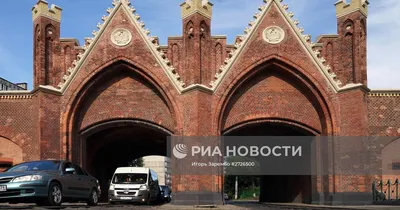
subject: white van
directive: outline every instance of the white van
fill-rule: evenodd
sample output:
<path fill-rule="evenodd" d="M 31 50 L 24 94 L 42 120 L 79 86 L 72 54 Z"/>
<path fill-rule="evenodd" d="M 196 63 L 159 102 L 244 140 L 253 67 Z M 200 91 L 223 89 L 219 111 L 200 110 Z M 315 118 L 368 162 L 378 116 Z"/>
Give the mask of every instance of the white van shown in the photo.
<path fill-rule="evenodd" d="M 110 184 L 108 195 L 108 201 L 111 205 L 117 202 L 139 202 L 149 204 L 152 202 L 158 202 L 161 193 L 160 190 L 157 173 L 152 170 L 148 168 L 138 167 L 119 167 L 115 171 Z"/>

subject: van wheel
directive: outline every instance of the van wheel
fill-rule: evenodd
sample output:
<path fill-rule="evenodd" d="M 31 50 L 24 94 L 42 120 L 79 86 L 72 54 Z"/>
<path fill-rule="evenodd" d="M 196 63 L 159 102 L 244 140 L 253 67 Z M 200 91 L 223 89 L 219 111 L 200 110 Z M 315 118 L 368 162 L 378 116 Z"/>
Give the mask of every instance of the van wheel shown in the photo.
<path fill-rule="evenodd" d="M 149 194 L 146 201 L 146 205 L 150 205 L 151 204 L 150 195 L 151 194 Z"/>
<path fill-rule="evenodd" d="M 96 206 L 98 203 L 98 194 L 96 189 L 92 189 L 92 191 L 91 192 L 88 200 L 87 203 L 90 206 Z"/>

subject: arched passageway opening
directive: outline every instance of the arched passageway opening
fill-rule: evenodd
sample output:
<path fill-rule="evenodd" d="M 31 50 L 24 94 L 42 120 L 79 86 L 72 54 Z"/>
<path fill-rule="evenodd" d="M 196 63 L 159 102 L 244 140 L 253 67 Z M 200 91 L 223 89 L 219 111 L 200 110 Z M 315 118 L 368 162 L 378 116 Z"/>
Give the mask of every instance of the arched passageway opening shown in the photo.
<path fill-rule="evenodd" d="M 268 175 L 254 176 L 259 182 L 259 194 L 258 198 L 260 202 L 301 203 L 311 203 L 312 199 L 313 186 L 312 182 L 311 169 L 310 171 L 310 175 Z M 316 136 L 313 132 L 304 127 L 297 126 L 286 122 L 262 121 L 251 123 L 247 123 L 225 132 L 223 136 L 290 136 L 294 137 L 307 136 Z M 312 168 L 310 159 L 304 158 L 304 162 L 302 159 L 302 164 L 307 168 Z M 267 165 L 261 165 L 262 167 L 270 167 Z M 312 144 L 310 137 L 310 142 L 304 144 Z M 267 141 L 265 145 L 268 145 Z M 275 170 L 272 167 L 271 170 Z M 307 157 L 311 157 L 306 155 L 305 155 Z M 240 197 L 241 192 L 239 192 Z"/>
<path fill-rule="evenodd" d="M 137 122 L 131 122 L 126 121 L 122 122 L 116 122 L 106 125 L 101 125 L 93 129 L 85 135 L 82 136 L 82 164 L 85 169 L 99 180 L 102 191 L 101 201 L 106 201 L 108 191 L 109 183 L 116 168 L 129 166 L 135 160 L 142 157 L 151 155 L 166 156 L 167 146 L 167 138 L 170 134 L 169 132 L 159 127 L 149 124 Z"/>

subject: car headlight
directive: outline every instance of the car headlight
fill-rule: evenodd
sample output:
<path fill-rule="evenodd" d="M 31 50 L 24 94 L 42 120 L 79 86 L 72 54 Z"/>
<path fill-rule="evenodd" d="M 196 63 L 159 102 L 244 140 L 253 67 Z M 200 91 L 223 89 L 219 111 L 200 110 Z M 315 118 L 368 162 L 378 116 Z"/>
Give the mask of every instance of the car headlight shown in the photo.
<path fill-rule="evenodd" d="M 114 190 L 114 185 L 111 184 L 109 188 L 109 190 Z"/>
<path fill-rule="evenodd" d="M 148 189 L 147 185 L 141 185 L 139 190 L 148 190 Z"/>
<path fill-rule="evenodd" d="M 14 178 L 12 181 L 13 182 L 20 182 L 33 181 L 37 181 L 42 180 L 43 177 L 40 175 L 29 175 L 27 176 L 23 176 Z"/>

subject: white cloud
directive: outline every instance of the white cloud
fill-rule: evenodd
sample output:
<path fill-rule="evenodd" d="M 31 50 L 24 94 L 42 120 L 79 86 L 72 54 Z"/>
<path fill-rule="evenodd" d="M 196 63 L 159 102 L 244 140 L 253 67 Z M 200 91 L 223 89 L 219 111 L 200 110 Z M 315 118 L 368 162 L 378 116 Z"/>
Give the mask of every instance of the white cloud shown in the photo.
<path fill-rule="evenodd" d="M 398 52 L 400 48 L 400 39 L 397 38 L 400 33 L 400 1 L 396 0 L 376 0 L 370 4 L 370 13 L 368 19 L 368 73 L 369 87 L 372 89 L 400 89 L 400 69 L 398 66 L 399 57 Z"/>
<path fill-rule="evenodd" d="M 397 38 L 400 33 L 400 0 L 373 0 L 370 5 L 370 13 L 368 19 L 368 73 L 369 87 L 372 89 L 400 89 L 400 73 L 397 66 L 398 54 L 397 52 L 400 47 L 400 39 Z M 228 35 L 228 43 L 232 44 L 236 36 L 244 33 L 243 31 L 261 4 L 263 4 L 263 0 L 210 0 L 214 3 L 212 25 L 212 33 L 215 35 Z M 184 0 L 148 0 L 144 1 L 138 0 L 130 0 L 141 16 L 146 25 L 155 36 L 160 36 L 162 44 L 166 44 L 167 38 L 169 36 L 181 35 L 182 32 L 180 14 L 180 4 Z M 322 1 L 310 0 L 284 0 L 283 3 L 289 5 L 289 10 L 295 12 L 295 18 L 300 21 L 300 26 L 305 28 L 305 33 L 310 34 L 315 38 L 321 34 L 332 33 L 336 33 L 336 21 L 334 3 L 337 0 L 326 0 Z M 21 52 L 17 51 L 4 39 L 0 37 L 0 70 L 1 76 L 11 80 L 17 80 L 23 78 L 32 78 L 32 69 L 20 68 L 26 66 L 20 64 L 33 57 L 27 55 L 22 58 L 18 56 Z M 91 30 L 98 22 L 94 22 L 85 26 Z M 84 38 L 75 32 L 70 36 L 77 36 L 78 40 Z M 102 16 L 106 8 L 99 14 L 92 14 L 97 18 Z M 26 50 L 31 50 L 29 46 Z"/>
<path fill-rule="evenodd" d="M 400 0 L 376 0 L 370 3 L 369 12 L 369 16 L 367 20 L 368 28 L 368 45 L 367 49 L 368 57 L 368 84 L 370 89 L 400 89 L 400 69 L 397 64 L 399 57 L 397 52 L 400 48 L 400 39 L 397 38 L 400 33 Z M 327 1 L 303 0 L 285 0 L 284 3 L 289 5 L 290 11 L 294 11 L 296 19 L 300 19 L 300 23 L 304 28 L 306 33 L 312 33 L 314 37 L 327 33 L 336 33 L 336 24 L 335 9 L 332 3 Z M 244 29 L 262 1 L 258 0 L 246 1 L 236 0 L 222 1 L 215 2 L 214 10 L 213 25 L 214 32 L 221 34 L 228 32 L 235 32 L 237 35 L 242 34 Z M 231 43 L 233 36 L 228 36 Z"/>

